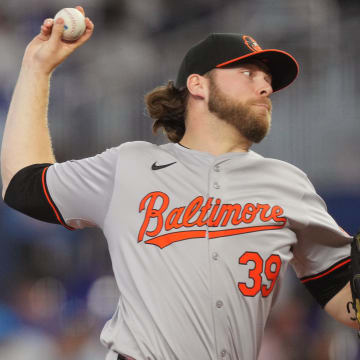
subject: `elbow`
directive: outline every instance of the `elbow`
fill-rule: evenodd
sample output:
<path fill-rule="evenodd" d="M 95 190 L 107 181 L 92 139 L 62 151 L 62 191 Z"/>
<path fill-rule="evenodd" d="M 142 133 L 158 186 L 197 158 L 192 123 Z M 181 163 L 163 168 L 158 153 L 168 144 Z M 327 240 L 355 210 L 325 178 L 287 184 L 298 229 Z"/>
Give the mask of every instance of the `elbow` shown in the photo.
<path fill-rule="evenodd" d="M 5 197 L 6 191 L 11 180 L 12 176 L 7 175 L 6 172 L 2 169 L 1 173 L 2 187 L 2 198 L 4 201 Z"/>
<path fill-rule="evenodd" d="M 6 178 L 5 180 L 3 176 L 2 179 L 2 199 L 5 200 L 5 197 L 6 191 L 10 182 L 10 179 L 9 182 Z"/>
<path fill-rule="evenodd" d="M 5 200 L 5 196 L 7 187 L 6 188 L 3 184 L 2 191 L 2 199 Z"/>
<path fill-rule="evenodd" d="M 2 198 L 4 201 L 6 192 L 9 182 L 3 175 L 2 177 Z"/>
<path fill-rule="evenodd" d="M 3 200 L 4 200 L 7 188 L 14 174 L 13 175 L 8 167 L 9 166 L 5 166 L 5 162 L 4 158 L 1 158 L 1 172 L 2 190 L 2 196 Z"/>

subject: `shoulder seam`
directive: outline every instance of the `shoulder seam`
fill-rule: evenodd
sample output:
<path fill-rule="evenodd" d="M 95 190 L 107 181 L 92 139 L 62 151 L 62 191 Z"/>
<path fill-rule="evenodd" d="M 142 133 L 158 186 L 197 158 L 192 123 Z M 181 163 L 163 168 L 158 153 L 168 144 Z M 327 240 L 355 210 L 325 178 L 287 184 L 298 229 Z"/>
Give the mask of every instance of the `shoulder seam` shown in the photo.
<path fill-rule="evenodd" d="M 75 230 L 75 229 L 67 225 L 65 221 L 61 215 L 60 211 L 58 209 L 55 204 L 52 200 L 47 187 L 46 181 L 46 177 L 47 171 L 49 168 L 49 166 L 48 166 L 44 168 L 42 172 L 42 185 L 45 196 L 55 215 L 60 224 L 64 226 L 66 229 L 71 230 Z"/>

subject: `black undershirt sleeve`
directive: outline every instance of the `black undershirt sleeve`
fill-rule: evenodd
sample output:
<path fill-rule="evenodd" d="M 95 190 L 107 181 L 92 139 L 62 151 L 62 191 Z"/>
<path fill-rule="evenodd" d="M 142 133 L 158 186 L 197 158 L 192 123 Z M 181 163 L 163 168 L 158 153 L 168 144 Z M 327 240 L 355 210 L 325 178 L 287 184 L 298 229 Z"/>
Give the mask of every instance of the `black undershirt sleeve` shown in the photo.
<path fill-rule="evenodd" d="M 11 180 L 6 190 L 4 200 L 7 205 L 20 212 L 36 219 L 51 223 L 64 225 L 65 223 L 59 211 L 56 206 L 52 201 L 46 186 L 45 175 L 48 167 L 53 164 L 48 163 L 44 163 L 42 164 L 36 164 L 28 166 L 18 171 Z"/>
<path fill-rule="evenodd" d="M 323 309 L 327 303 L 348 283 L 351 277 L 351 273 L 350 264 L 351 264 L 350 257 L 341 260 L 319 274 L 306 277 L 300 279 L 305 286 L 320 305 Z"/>

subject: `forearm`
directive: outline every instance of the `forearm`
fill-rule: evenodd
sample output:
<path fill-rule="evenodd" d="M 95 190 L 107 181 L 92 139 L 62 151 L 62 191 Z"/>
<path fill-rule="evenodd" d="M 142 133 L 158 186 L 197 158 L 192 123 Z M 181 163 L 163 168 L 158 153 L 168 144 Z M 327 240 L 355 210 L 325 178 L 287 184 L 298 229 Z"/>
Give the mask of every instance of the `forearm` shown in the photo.
<path fill-rule="evenodd" d="M 50 75 L 40 70 L 34 69 L 29 65 L 23 64 L 12 98 L 9 109 L 4 132 L 1 151 L 1 173 L 3 185 L 3 197 L 8 184 L 15 173 L 24 167 L 36 163 L 55 162 L 48 126 L 47 119 L 50 85 Z"/>
<path fill-rule="evenodd" d="M 94 29 L 94 25 L 89 18 L 85 18 L 86 29 L 79 39 L 70 43 L 62 41 L 62 36 L 64 28 L 64 21 L 61 17 L 55 22 L 51 19 L 46 19 L 41 27 L 41 31 L 28 45 L 25 52 L 22 66 L 10 105 L 4 132 L 1 151 L 1 172 L 3 187 L 2 194 L 4 198 L 6 189 L 12 177 L 25 166 L 37 163 L 51 163 L 55 162 L 47 120 L 51 74 L 57 66 L 63 62 L 67 57 L 90 38 Z M 84 15 L 83 7 L 75 7 Z"/>
<path fill-rule="evenodd" d="M 350 286 L 350 283 L 346 283 L 348 284 L 341 290 L 326 304 L 325 309 L 333 318 L 347 326 L 357 329 L 359 329 L 358 323 L 355 319 L 355 312 L 352 307 L 352 305 L 348 302 L 352 302 L 352 298 Z"/>

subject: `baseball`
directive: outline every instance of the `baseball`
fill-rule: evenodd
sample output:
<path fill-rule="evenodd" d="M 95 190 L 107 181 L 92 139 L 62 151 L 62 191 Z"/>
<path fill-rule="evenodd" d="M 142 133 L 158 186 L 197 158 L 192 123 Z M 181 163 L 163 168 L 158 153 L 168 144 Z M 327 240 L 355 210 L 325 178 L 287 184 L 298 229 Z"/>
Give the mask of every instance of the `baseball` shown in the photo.
<path fill-rule="evenodd" d="M 63 18 L 64 22 L 64 29 L 62 39 L 68 41 L 74 41 L 80 38 L 83 33 L 85 32 L 86 26 L 85 22 L 85 18 L 82 13 L 78 10 L 74 8 L 64 8 L 58 12 L 55 16 L 54 21 L 59 17 Z"/>

